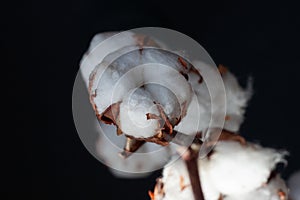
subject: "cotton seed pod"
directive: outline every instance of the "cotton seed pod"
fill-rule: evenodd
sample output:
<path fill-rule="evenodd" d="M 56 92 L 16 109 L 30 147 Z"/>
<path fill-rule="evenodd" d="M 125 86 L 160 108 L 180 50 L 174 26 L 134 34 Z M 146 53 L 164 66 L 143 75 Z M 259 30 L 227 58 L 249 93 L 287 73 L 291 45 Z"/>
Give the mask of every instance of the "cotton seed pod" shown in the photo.
<path fill-rule="evenodd" d="M 262 146 L 249 143 L 244 144 L 238 141 L 233 141 L 225 139 L 225 140 L 218 142 L 211 154 L 207 158 L 198 160 L 199 171 L 200 173 L 201 185 L 205 200 L 219 200 L 226 197 L 233 199 L 239 197 L 248 197 L 249 193 L 254 195 L 252 199 L 256 199 L 256 194 L 260 199 L 269 200 L 284 200 L 288 194 L 287 188 L 281 178 L 277 176 L 269 180 L 269 178 L 276 164 L 280 162 L 285 162 L 284 157 L 285 153 L 280 152 L 273 149 L 260 147 Z M 188 200 L 193 199 L 193 192 L 190 183 L 189 175 L 185 163 L 181 158 L 170 162 L 164 169 L 160 185 L 163 185 L 158 193 L 154 191 L 152 200 Z"/>
<path fill-rule="evenodd" d="M 192 90 L 190 85 L 186 80 L 179 72 L 183 68 L 176 55 L 159 49 L 144 49 L 142 55 L 137 51 L 133 51 L 124 55 L 123 49 L 105 57 L 109 60 L 104 59 L 102 63 L 94 70 L 90 80 L 91 86 L 90 91 L 91 101 L 100 120 L 107 120 L 107 111 L 112 108 L 111 106 L 119 103 L 120 108 L 118 114 L 111 119 L 106 123 L 113 123 L 119 127 L 124 134 L 138 138 L 148 138 L 160 134 L 162 129 L 168 130 L 172 134 L 172 129 L 179 120 L 185 116 L 186 110 L 190 102 L 192 94 Z M 141 116 L 132 118 L 134 110 L 139 111 Z M 107 66 L 107 63 L 110 63 L 110 57 L 118 57 L 118 59 Z M 146 120 L 150 121 L 151 126 L 145 127 Z M 147 118 L 148 114 L 158 117 L 152 118 Z M 142 130 L 148 131 L 141 131 L 142 126 Z"/>
<path fill-rule="evenodd" d="M 148 172 L 162 167 L 168 160 L 170 155 L 175 151 L 173 147 L 174 145 L 161 149 L 159 154 L 154 155 L 153 152 L 157 150 L 157 145 L 153 144 L 142 144 L 141 150 L 136 153 L 140 156 L 133 156 L 129 161 L 125 161 L 119 156 L 121 149 L 114 148 L 117 146 L 122 146 L 126 143 L 125 149 L 128 154 L 128 149 L 134 149 L 127 144 L 133 144 L 128 141 L 133 141 L 135 140 L 123 136 L 117 137 L 114 133 L 120 133 L 120 129 L 116 129 L 116 127 L 106 125 L 100 122 L 107 134 L 105 138 L 96 124 L 96 128 L 102 137 L 99 135 L 96 146 L 98 158 L 106 163 L 114 174 L 119 177 L 138 177 L 148 175 Z M 107 46 L 109 51 L 98 54 L 93 54 L 96 46 L 117 33 L 114 32 L 110 33 L 105 33 L 97 34 L 92 40 L 89 49 L 82 59 L 81 73 L 88 89 L 89 83 L 89 76 L 93 69 L 91 67 L 91 63 L 95 63 L 97 59 L 103 61 L 98 58 L 102 58 L 119 48 L 122 48 L 122 45 L 134 45 L 143 46 L 146 42 L 148 46 L 157 46 L 157 44 L 150 40 L 145 42 L 146 39 L 142 36 L 136 35 L 130 32 L 127 33 L 123 42 L 111 40 Z M 167 96 L 156 95 L 152 92 L 154 101 L 161 102 L 161 106 L 165 108 L 166 114 L 171 114 L 172 110 L 172 107 L 179 108 L 176 112 L 180 113 L 180 106 L 174 101 L 175 97 L 167 98 Z M 169 89 L 163 87 L 159 87 L 155 85 L 145 85 L 149 91 L 158 90 L 161 95 L 163 93 L 175 96 Z M 141 152 L 149 153 L 141 159 Z M 106 137 L 108 135 L 112 136 L 114 138 Z M 161 113 L 156 113 L 157 117 Z M 161 42 L 159 46 L 163 46 Z M 134 98 L 129 101 L 132 102 Z M 150 119 L 146 122 L 152 121 Z M 158 105 L 154 106 L 158 108 Z M 148 112 L 153 114 L 154 112 Z M 134 151 L 138 149 L 136 147 Z M 155 108 L 153 109 L 160 110 Z"/>

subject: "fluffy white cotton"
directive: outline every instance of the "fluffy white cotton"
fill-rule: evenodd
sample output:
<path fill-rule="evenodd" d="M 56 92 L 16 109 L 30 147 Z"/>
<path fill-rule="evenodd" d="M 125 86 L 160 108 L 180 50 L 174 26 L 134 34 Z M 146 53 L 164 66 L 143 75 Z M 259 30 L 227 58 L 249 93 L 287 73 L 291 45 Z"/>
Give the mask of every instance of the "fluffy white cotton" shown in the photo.
<path fill-rule="evenodd" d="M 120 113 L 120 127 L 125 134 L 137 137 L 151 137 L 158 133 L 160 127 L 154 124 L 148 128 L 145 126 L 155 120 L 146 120 L 146 114 L 149 113 L 159 116 L 162 114 L 155 111 L 156 103 L 163 107 L 163 111 L 167 116 L 171 123 L 175 124 L 185 113 L 191 100 L 192 94 L 191 86 L 179 72 L 183 68 L 178 61 L 178 56 L 158 49 L 145 49 L 141 52 L 133 47 L 126 47 L 115 52 L 107 56 L 100 65 L 96 67 L 90 80 L 92 85 L 90 93 L 93 104 L 94 103 L 98 113 L 103 113 L 108 107 L 114 103 L 121 102 Z M 137 96 L 129 93 L 142 85 L 144 93 Z M 129 101 L 138 103 L 131 107 Z M 147 100 L 143 99 L 145 94 Z M 155 110 L 149 110 L 150 107 Z M 142 127 L 137 129 L 138 126 Z M 138 121 L 132 121 L 133 119 Z M 133 124 L 139 124 L 136 126 Z"/>
<path fill-rule="evenodd" d="M 199 159 L 198 163 L 199 167 L 202 188 L 205 200 L 219 200 L 219 196 L 228 197 L 226 200 L 241 200 L 239 199 L 248 200 L 252 194 L 252 199 L 265 200 L 282 200 L 278 198 L 278 191 L 282 191 L 287 196 L 288 192 L 284 182 L 279 176 L 272 178 L 270 182 L 266 185 L 272 171 L 277 163 L 284 161 L 283 156 L 285 155 L 273 149 L 268 148 L 264 148 L 258 145 L 250 144 L 242 146 L 239 142 L 227 141 L 218 142 L 212 154 L 208 157 L 204 159 Z M 190 185 L 189 175 L 184 162 L 181 158 L 177 160 L 173 160 L 164 168 L 162 181 L 164 194 L 159 194 L 157 199 L 168 200 L 189 200 L 193 199 L 192 189 Z"/>
<path fill-rule="evenodd" d="M 119 33 L 115 32 L 107 32 L 105 33 L 100 33 L 95 35 L 92 39 L 90 43 L 89 47 L 87 51 L 82 58 L 80 62 L 80 71 L 84 81 L 85 81 L 87 88 L 89 84 L 89 77 L 91 73 L 94 69 L 108 54 L 117 50 L 120 48 L 131 45 L 135 45 L 138 43 L 134 33 L 130 32 L 123 32 L 120 37 L 116 37 L 113 39 L 108 39 L 111 37 Z M 101 45 L 101 48 L 95 49 L 98 45 Z"/>
<path fill-rule="evenodd" d="M 210 111 L 209 111 L 207 106 L 203 104 L 200 103 L 201 100 L 198 101 L 197 96 L 195 95 L 194 94 L 191 102 L 188 107 L 186 116 L 181 120 L 181 121 L 174 129 L 182 133 L 189 135 L 195 135 L 195 134 L 204 130 L 207 128 L 210 120 Z"/>
<path fill-rule="evenodd" d="M 288 192 L 289 192 L 284 180 L 278 175 L 272 179 L 267 185 L 264 185 L 257 189 L 250 192 L 238 195 L 225 196 L 223 200 L 254 200 L 252 199 L 259 200 L 288 200 Z M 293 198 L 292 198 L 292 200 L 298 200 Z"/>
<path fill-rule="evenodd" d="M 239 130 L 240 126 L 244 120 L 244 115 L 247 104 L 252 95 L 252 80 L 251 78 L 249 79 L 247 87 L 245 89 L 240 86 L 236 78 L 230 71 L 226 71 L 222 76 L 224 83 L 226 94 L 226 118 L 224 128 L 233 132 L 237 132 Z"/>
<path fill-rule="evenodd" d="M 148 84 L 144 86 L 149 93 L 151 93 L 151 95 L 153 99 L 155 102 L 159 102 L 161 106 L 162 106 L 165 113 L 169 118 L 170 119 L 179 118 L 181 114 L 181 107 L 175 94 L 168 88 L 158 83 L 154 83 L 156 84 Z M 174 121 L 170 123 L 177 123 Z"/>
<path fill-rule="evenodd" d="M 238 142 L 229 141 L 223 142 L 220 141 L 214 148 L 213 153 L 210 157 L 206 158 L 206 162 L 203 162 L 202 166 L 204 170 L 206 170 L 210 177 L 213 185 L 224 195 L 240 194 L 249 192 L 257 188 L 266 183 L 271 171 L 275 168 L 276 164 L 280 162 L 284 162 L 284 154 L 269 148 L 264 148 L 258 145 L 252 144 L 242 145 Z"/>
<path fill-rule="evenodd" d="M 134 136 L 136 138 L 146 138 L 150 137 L 159 132 L 160 128 L 159 119 L 147 119 L 147 113 L 155 114 L 155 115 L 159 116 L 160 114 L 158 110 L 157 105 L 153 103 L 153 101 L 149 93 L 143 89 L 139 88 L 139 89 L 131 91 L 125 96 L 120 106 L 120 113 L 119 117 L 120 123 L 120 127 L 119 127 L 122 131 L 128 135 Z"/>
<path fill-rule="evenodd" d="M 222 74 L 222 78 L 225 89 L 226 97 L 226 101 L 225 105 L 215 105 L 216 107 L 221 106 L 226 106 L 226 115 L 224 123 L 224 127 L 220 127 L 232 132 L 237 132 L 244 119 L 245 109 L 250 98 L 252 94 L 252 84 L 251 79 L 248 83 L 248 85 L 245 89 L 240 86 L 236 78 L 232 73 L 227 70 L 226 72 Z M 205 82 L 205 76 L 203 82 L 199 84 L 199 77 L 195 74 L 189 74 L 189 80 L 195 93 L 197 96 L 198 103 L 195 98 L 188 109 L 187 116 L 181 121 L 180 128 L 184 133 L 191 134 L 192 131 L 196 131 L 192 128 L 198 123 L 198 132 L 203 132 L 208 128 L 210 120 L 212 115 L 217 114 L 212 112 L 211 98 L 218 99 L 218 95 L 222 95 L 222 92 L 218 93 L 218 92 L 215 93 L 216 97 L 211 95 L 215 94 L 210 93 L 207 86 Z M 204 67 L 210 67 L 200 62 L 196 62 L 197 66 L 201 71 L 208 70 Z M 221 89 L 221 87 L 217 85 L 210 86 Z M 180 127 L 175 127 L 176 131 Z M 217 112 L 220 109 L 216 109 Z"/>
<path fill-rule="evenodd" d="M 193 199 L 189 176 L 186 167 L 184 163 L 180 158 L 179 160 L 172 161 L 164 168 L 162 181 L 164 186 L 163 189 L 164 193 L 164 200 L 183 199 Z"/>
<path fill-rule="evenodd" d="M 289 179 L 288 181 L 288 185 L 290 189 L 290 196 L 291 200 L 300 200 L 300 171 L 296 171 L 298 172 L 293 173 Z"/>
<path fill-rule="evenodd" d="M 100 121 L 101 129 L 97 121 L 97 127 L 99 133 L 99 137 L 95 145 L 97 155 L 110 169 L 115 176 L 124 178 L 128 178 L 143 177 L 148 175 L 152 171 L 160 168 L 169 161 L 170 157 L 170 153 L 171 149 L 168 147 L 162 147 L 156 144 L 152 143 L 147 143 L 142 146 L 137 152 L 125 159 L 118 154 L 123 151 L 123 147 L 127 138 L 123 135 L 119 136 L 116 135 L 116 127 L 112 125 L 108 125 L 101 122 Z M 160 153 L 154 153 L 158 151 Z"/>
<path fill-rule="evenodd" d="M 158 49 L 144 49 L 141 54 L 135 45 L 130 47 L 123 48 L 110 54 L 104 59 L 100 65 L 98 65 L 92 73 L 90 82 L 92 86 L 91 88 L 90 95 L 93 96 L 94 101 L 98 108 L 98 112 L 101 113 L 109 106 L 113 103 L 122 100 L 122 97 L 130 90 L 150 83 L 160 85 L 169 89 L 174 93 L 180 105 L 182 105 L 187 102 L 187 105 L 191 98 L 191 92 L 192 92 L 190 84 L 186 82 L 183 76 L 178 72 L 182 68 L 175 55 Z M 164 95 L 169 97 L 168 93 L 161 94 L 157 90 L 158 96 Z M 109 100 L 106 100 L 101 97 L 106 96 L 110 96 Z M 109 84 L 105 84 L 108 78 L 112 79 Z M 98 106 L 98 104 L 102 104 L 103 106 Z M 103 92 L 107 90 L 107 94 Z M 148 92 L 153 92 L 153 90 Z"/>

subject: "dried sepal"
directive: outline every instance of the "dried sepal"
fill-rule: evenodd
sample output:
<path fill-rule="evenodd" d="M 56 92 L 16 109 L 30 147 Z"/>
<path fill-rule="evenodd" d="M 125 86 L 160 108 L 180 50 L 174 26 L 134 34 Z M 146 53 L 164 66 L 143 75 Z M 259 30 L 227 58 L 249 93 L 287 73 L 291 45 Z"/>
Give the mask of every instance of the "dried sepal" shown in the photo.
<path fill-rule="evenodd" d="M 158 47 L 162 46 L 160 45 L 154 40 L 150 37 L 146 35 L 136 34 L 135 33 L 134 37 L 136 40 L 137 45 L 141 48 L 148 47 L 146 46 L 154 47 Z"/>
<path fill-rule="evenodd" d="M 219 64 L 218 69 L 219 71 L 222 76 L 228 72 L 228 68 L 221 64 Z"/>
<path fill-rule="evenodd" d="M 160 120 L 163 119 L 159 116 L 155 114 L 152 113 L 148 113 L 146 114 L 147 120 L 152 119 L 156 119 Z"/>
<path fill-rule="evenodd" d="M 173 130 L 173 125 L 171 124 L 169 119 L 165 113 L 163 108 L 160 104 L 156 103 L 158 110 L 160 114 L 161 119 L 160 122 L 160 129 L 161 127 L 163 131 L 164 129 L 164 132 L 171 134 L 172 134 Z"/>
<path fill-rule="evenodd" d="M 118 120 L 120 108 L 120 103 L 122 102 L 119 102 L 115 103 L 111 105 L 100 115 L 98 113 L 97 118 L 107 124 L 112 124 L 117 125 L 119 124 Z"/>

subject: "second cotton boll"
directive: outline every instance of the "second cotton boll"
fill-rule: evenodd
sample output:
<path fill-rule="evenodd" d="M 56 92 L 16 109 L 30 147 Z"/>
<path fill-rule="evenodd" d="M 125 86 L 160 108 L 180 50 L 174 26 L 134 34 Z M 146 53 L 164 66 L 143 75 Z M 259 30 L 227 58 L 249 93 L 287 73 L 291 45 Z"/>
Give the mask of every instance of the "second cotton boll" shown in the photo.
<path fill-rule="evenodd" d="M 284 157 L 285 154 L 269 148 L 264 148 L 260 146 L 249 143 L 244 145 L 234 141 L 223 141 L 218 143 L 209 157 L 199 160 L 198 164 L 199 166 L 201 183 L 205 200 L 219 200 L 220 197 L 230 200 L 243 199 L 281 200 L 282 196 L 286 197 L 288 192 L 285 183 L 278 175 L 273 178 L 269 179 L 277 163 L 281 162 L 285 162 Z M 154 195 L 154 200 L 188 200 L 193 199 L 193 195 L 189 177 L 184 161 L 181 158 L 170 162 L 164 169 L 161 181 L 162 188 L 155 187 Z"/>

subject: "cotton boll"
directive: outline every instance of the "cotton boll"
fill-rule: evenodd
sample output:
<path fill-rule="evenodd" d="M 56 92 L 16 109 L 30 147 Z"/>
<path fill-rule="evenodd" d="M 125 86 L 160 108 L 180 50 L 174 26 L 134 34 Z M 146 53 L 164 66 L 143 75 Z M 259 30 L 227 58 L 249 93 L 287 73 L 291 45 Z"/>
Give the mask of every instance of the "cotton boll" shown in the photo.
<path fill-rule="evenodd" d="M 158 133 L 160 126 L 158 119 L 147 119 L 147 113 L 155 114 L 155 115 L 159 116 L 160 114 L 158 110 L 157 105 L 153 103 L 153 101 L 149 93 L 143 89 L 139 88 L 139 89 L 129 92 L 127 96 L 125 96 L 120 106 L 120 114 L 119 118 L 120 122 L 120 129 L 126 134 L 132 136 L 136 138 L 146 138 L 151 137 Z"/>
<path fill-rule="evenodd" d="M 224 142 L 218 142 L 213 151 L 212 155 L 207 160 L 207 162 L 203 162 L 203 167 L 208 173 L 213 185 L 224 195 L 237 195 L 249 192 L 260 187 L 261 186 L 266 183 L 271 171 L 275 168 L 276 164 L 280 162 L 284 162 L 284 153 L 281 153 L 273 149 L 267 148 L 262 148 L 261 146 L 253 144 L 243 145 L 238 142 L 228 141 Z"/>
<path fill-rule="evenodd" d="M 100 126 L 96 123 L 99 134 L 99 137 L 97 141 L 95 146 L 97 155 L 110 169 L 115 176 L 123 178 L 135 178 L 147 176 L 152 171 L 160 168 L 169 161 L 171 153 L 170 147 L 162 147 L 156 144 L 152 143 L 147 143 L 142 146 L 138 151 L 126 159 L 122 158 L 119 154 L 122 150 L 126 140 L 126 137 L 122 135 L 118 137 L 115 133 L 116 131 L 116 127 L 112 125 L 108 125 L 100 122 Z M 159 154 L 154 152 L 159 151 Z"/>
<path fill-rule="evenodd" d="M 288 181 L 288 185 L 290 189 L 290 196 L 291 200 L 300 200 L 300 171 L 293 173 L 289 179 Z"/>
<path fill-rule="evenodd" d="M 284 180 L 278 175 L 277 176 L 270 180 L 270 182 L 266 185 L 261 186 L 261 187 L 253 191 L 246 193 L 237 195 L 227 196 L 224 197 L 224 200 L 254 200 L 252 199 L 259 200 L 288 200 L 288 189 L 286 185 Z M 294 200 L 298 200 L 293 198 L 292 198 Z"/>
<path fill-rule="evenodd" d="M 131 114 L 131 119 L 142 120 L 143 127 L 153 121 L 152 119 L 145 120 L 146 114 L 144 110 L 135 116 L 132 108 L 140 108 L 145 107 L 144 103 L 151 107 L 155 107 L 154 103 L 163 106 L 163 111 L 173 125 L 184 116 L 192 97 L 192 91 L 191 86 L 182 75 L 179 71 L 183 68 L 178 60 L 178 56 L 166 51 L 152 48 L 148 49 L 143 49 L 141 53 L 135 46 L 125 47 L 106 56 L 102 63 L 95 68 L 92 73 L 90 79 L 90 98 L 96 113 L 103 114 L 109 106 L 115 103 L 121 102 L 122 118 L 125 122 L 128 114 Z M 149 92 L 152 96 L 146 101 L 140 101 L 141 105 L 137 105 L 134 107 L 127 106 L 126 98 L 130 90 L 144 86 L 145 92 Z M 132 123 L 124 123 L 120 120 L 121 125 L 119 127 L 123 132 L 135 137 L 139 136 L 143 137 L 147 136 L 151 137 L 159 132 L 160 126 L 153 127 L 149 130 L 143 129 L 135 129 L 144 133 L 133 133 L 136 126 L 132 126 L 135 122 L 131 120 Z M 161 113 L 152 113 L 150 109 L 147 113 L 155 114 L 160 117 Z M 138 97 L 142 98 L 142 94 Z M 156 85 L 151 87 L 151 84 Z M 140 109 L 135 110 L 140 112 Z"/>
<path fill-rule="evenodd" d="M 218 143 L 210 156 L 203 159 L 198 160 L 201 184 L 205 200 L 219 200 L 220 196 L 227 200 L 246 200 L 250 199 L 265 200 L 281 200 L 288 196 L 288 190 L 284 182 L 279 175 L 269 179 L 270 173 L 278 162 L 284 162 L 283 158 L 284 154 L 272 149 L 262 147 L 254 144 L 242 145 L 238 142 L 230 141 L 224 141 Z M 190 186 L 189 175 L 185 164 L 182 159 L 173 160 L 169 164 L 165 166 L 162 179 L 163 186 L 161 194 L 156 194 L 154 200 L 174 200 L 178 199 L 183 200 L 188 200 L 193 199 L 192 189 Z"/>

